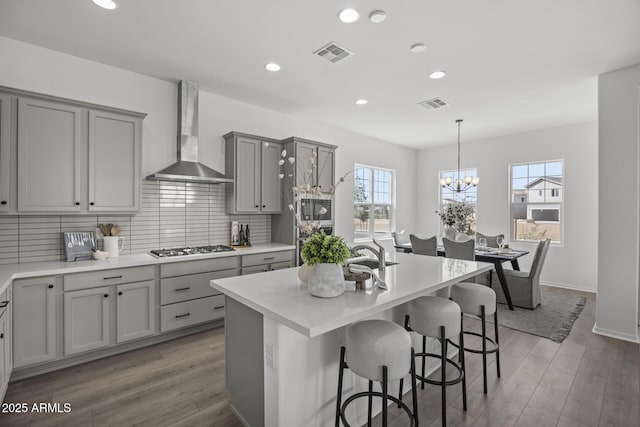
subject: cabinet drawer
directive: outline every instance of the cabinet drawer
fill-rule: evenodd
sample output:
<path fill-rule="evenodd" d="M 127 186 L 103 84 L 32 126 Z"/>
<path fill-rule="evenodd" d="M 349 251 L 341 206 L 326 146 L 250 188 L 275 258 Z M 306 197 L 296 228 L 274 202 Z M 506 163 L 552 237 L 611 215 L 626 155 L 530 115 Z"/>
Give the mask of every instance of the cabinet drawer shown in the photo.
<path fill-rule="evenodd" d="M 228 257 L 201 260 L 170 263 L 161 265 L 160 273 L 162 278 L 209 272 L 220 270 L 224 270 L 236 268 L 238 267 L 238 256 L 226 256 Z"/>
<path fill-rule="evenodd" d="M 242 275 L 246 275 L 265 272 L 269 270 L 268 269 L 269 265 L 266 264 L 262 264 L 264 265 L 260 265 L 247 267 L 242 268 L 241 271 Z"/>
<path fill-rule="evenodd" d="M 210 297 L 172 304 L 161 307 L 161 332 L 164 332 L 224 317 L 224 312 L 225 298 L 223 294 Z"/>
<path fill-rule="evenodd" d="M 155 278 L 155 266 L 143 266 L 141 267 L 136 267 L 116 269 L 105 270 L 83 273 L 64 275 L 64 291 L 71 291 L 101 286 L 150 280 Z"/>
<path fill-rule="evenodd" d="M 292 261 L 294 252 L 290 250 L 285 251 L 273 252 L 259 254 L 245 255 L 242 256 L 242 267 L 253 266 L 255 265 L 275 263 L 288 261 Z"/>
<path fill-rule="evenodd" d="M 294 263 L 290 260 L 288 261 L 275 263 L 271 263 L 269 267 L 270 267 L 270 270 L 277 270 L 291 268 L 293 264 Z"/>
<path fill-rule="evenodd" d="M 221 293 L 210 286 L 210 280 L 228 277 L 233 277 L 238 275 L 238 269 L 230 269 L 221 271 L 202 273 L 161 279 L 161 305 L 163 305 L 205 297 L 216 295 Z"/>

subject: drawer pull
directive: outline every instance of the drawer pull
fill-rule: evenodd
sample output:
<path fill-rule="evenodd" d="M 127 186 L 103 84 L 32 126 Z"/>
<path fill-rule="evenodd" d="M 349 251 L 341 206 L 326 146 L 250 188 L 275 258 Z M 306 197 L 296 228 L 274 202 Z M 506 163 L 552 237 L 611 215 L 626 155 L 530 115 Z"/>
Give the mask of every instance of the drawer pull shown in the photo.
<path fill-rule="evenodd" d="M 53 284 L 49 284 L 48 287 L 50 289 L 54 288 L 54 285 Z"/>
<path fill-rule="evenodd" d="M 220 306 L 216 306 L 215 305 L 214 310 L 218 310 L 223 308 L 226 306 L 222 305 Z"/>
<path fill-rule="evenodd" d="M 103 298 L 108 298 L 109 294 L 107 293 L 106 292 L 103 296 L 105 297 Z"/>
<path fill-rule="evenodd" d="M 7 299 L 6 301 L 4 301 L 0 302 L 0 308 L 4 308 L 8 306 L 9 302 Z"/>
<path fill-rule="evenodd" d="M 190 316 L 190 313 L 185 313 L 187 314 L 176 315 L 175 318 L 178 319 L 176 318 L 181 318 Z"/>
<path fill-rule="evenodd" d="M 4 339 L 4 333 L 0 333 L 0 339 Z"/>
<path fill-rule="evenodd" d="M 184 291 L 192 289 L 189 287 L 191 286 L 186 286 L 188 287 L 178 288 L 177 288 L 173 290 L 177 292 L 180 291 Z"/>
<path fill-rule="evenodd" d="M 121 275 L 116 276 L 104 277 L 103 280 L 118 279 L 124 277 Z"/>
<path fill-rule="evenodd" d="M 272 260 L 276 258 L 273 256 L 271 257 L 266 257 L 262 259 L 266 261 L 268 260 Z"/>

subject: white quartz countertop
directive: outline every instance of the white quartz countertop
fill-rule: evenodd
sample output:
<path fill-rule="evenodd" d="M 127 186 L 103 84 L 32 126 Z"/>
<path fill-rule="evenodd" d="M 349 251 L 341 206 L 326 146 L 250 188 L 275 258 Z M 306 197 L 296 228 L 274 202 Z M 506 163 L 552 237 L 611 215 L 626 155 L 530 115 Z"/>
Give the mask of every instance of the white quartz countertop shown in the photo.
<path fill-rule="evenodd" d="M 248 248 L 243 248 L 232 251 L 207 254 L 181 256 L 162 258 L 156 258 L 146 253 L 142 254 L 124 255 L 114 258 L 103 260 L 89 260 L 69 262 L 61 261 L 56 261 L 0 265 L 0 292 L 4 291 L 13 279 L 73 273 L 119 268 L 171 263 L 223 257 L 236 256 L 295 249 L 294 245 L 275 243 L 267 243 L 265 244 L 256 244 Z"/>
<path fill-rule="evenodd" d="M 356 291 L 348 290 L 340 296 L 332 298 L 320 298 L 312 296 L 307 289 L 303 288 L 297 274 L 298 268 L 293 268 L 243 276 L 212 280 L 210 286 L 252 309 L 309 337 L 317 336 L 428 294 L 492 269 L 494 264 L 400 253 L 390 253 L 388 260 L 398 262 L 397 265 L 387 266 L 383 276 L 388 289 L 371 288 Z"/>

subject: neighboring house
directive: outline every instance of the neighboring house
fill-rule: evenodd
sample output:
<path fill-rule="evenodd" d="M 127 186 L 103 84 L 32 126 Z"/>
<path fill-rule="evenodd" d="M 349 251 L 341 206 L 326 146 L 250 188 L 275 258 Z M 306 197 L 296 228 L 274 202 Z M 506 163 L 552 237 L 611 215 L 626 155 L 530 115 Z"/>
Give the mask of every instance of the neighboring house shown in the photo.
<path fill-rule="evenodd" d="M 558 222 L 560 219 L 560 205 L 562 201 L 562 178 L 540 177 L 527 184 L 527 213 L 526 218 L 535 220 L 537 222 Z"/>

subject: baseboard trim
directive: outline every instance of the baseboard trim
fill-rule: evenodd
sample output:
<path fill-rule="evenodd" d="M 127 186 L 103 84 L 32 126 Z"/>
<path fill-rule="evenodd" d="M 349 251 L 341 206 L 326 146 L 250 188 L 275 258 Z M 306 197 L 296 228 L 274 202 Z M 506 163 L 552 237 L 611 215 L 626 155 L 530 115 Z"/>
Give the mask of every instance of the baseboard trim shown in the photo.
<path fill-rule="evenodd" d="M 575 286 L 563 283 L 551 282 L 540 282 L 540 285 L 544 285 L 547 286 L 572 290 L 597 294 L 597 290 L 589 289 Z"/>
<path fill-rule="evenodd" d="M 636 335 L 622 333 L 620 332 L 598 327 L 596 322 L 593 327 L 592 332 L 599 335 L 606 336 L 612 338 L 630 342 L 640 344 L 640 329 Z"/>
<path fill-rule="evenodd" d="M 210 322 L 204 323 L 190 327 L 159 334 L 154 336 L 109 347 L 89 352 L 67 357 L 63 357 L 54 361 L 44 362 L 40 364 L 14 369 L 11 375 L 10 382 L 16 381 L 54 371 L 96 360 L 134 350 L 200 332 L 210 329 L 216 328 L 224 325 L 224 319 L 220 319 Z"/>

